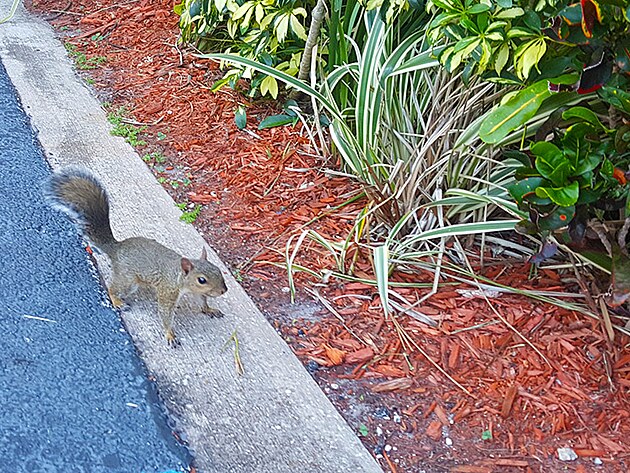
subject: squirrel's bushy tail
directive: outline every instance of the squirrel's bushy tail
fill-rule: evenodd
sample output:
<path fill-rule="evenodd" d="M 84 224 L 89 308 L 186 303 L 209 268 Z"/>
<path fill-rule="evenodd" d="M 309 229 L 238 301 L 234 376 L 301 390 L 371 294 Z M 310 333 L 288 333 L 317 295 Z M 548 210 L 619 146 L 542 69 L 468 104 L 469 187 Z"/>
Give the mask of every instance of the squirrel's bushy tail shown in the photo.
<path fill-rule="evenodd" d="M 103 186 L 93 175 L 84 169 L 75 167 L 68 167 L 55 172 L 48 181 L 45 191 L 46 197 L 52 206 L 62 211 L 71 217 L 80 227 L 83 232 L 93 244 L 107 253 L 106 247 L 116 242 L 111 229 L 109 217 L 109 199 Z"/>

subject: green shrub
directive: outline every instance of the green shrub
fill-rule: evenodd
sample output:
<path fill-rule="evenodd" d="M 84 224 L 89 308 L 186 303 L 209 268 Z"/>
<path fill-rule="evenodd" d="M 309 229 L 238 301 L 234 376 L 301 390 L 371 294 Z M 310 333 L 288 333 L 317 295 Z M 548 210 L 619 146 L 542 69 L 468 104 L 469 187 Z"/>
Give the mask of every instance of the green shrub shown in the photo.
<path fill-rule="evenodd" d="M 180 15 L 181 40 L 193 43 L 203 52 L 231 52 L 276 68 L 293 76 L 297 74 L 301 55 L 307 36 L 307 12 L 315 2 L 310 0 L 250 0 L 246 1 L 222 0 L 185 0 L 180 4 L 174 6 L 175 12 Z M 278 84 L 274 78 L 257 72 L 250 68 L 242 68 L 231 66 L 223 78 L 214 84 L 215 90 L 227 84 L 234 87 L 239 79 L 251 79 L 249 94 L 253 96 L 258 93 L 276 98 L 278 93 Z"/>

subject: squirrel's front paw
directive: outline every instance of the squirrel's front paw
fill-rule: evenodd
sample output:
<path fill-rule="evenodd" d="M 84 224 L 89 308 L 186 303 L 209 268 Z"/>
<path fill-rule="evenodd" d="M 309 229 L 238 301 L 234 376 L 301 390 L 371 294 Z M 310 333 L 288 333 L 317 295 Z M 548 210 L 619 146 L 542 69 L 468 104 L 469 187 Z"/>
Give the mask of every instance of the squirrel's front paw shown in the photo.
<path fill-rule="evenodd" d="M 171 329 L 166 332 L 166 339 L 169 346 L 169 347 L 174 348 L 181 346 L 181 342 L 179 340 L 176 336 L 173 330 Z"/>
<path fill-rule="evenodd" d="M 202 312 L 206 315 L 210 317 L 217 318 L 223 317 L 224 315 L 219 309 L 213 308 L 206 305 L 202 308 Z"/>

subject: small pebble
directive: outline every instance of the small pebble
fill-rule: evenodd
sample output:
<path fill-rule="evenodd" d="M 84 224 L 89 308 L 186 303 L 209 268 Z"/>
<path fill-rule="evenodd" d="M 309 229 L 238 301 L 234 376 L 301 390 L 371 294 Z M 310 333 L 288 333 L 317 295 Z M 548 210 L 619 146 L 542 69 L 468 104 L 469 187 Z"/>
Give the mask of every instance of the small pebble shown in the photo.
<path fill-rule="evenodd" d="M 392 450 L 392 446 L 390 445 L 385 445 L 384 450 L 388 453 Z"/>
<path fill-rule="evenodd" d="M 377 427 L 376 432 L 378 436 L 381 436 L 383 433 L 383 431 L 381 427 L 379 427 L 381 426 Z"/>
<path fill-rule="evenodd" d="M 390 413 L 388 408 L 384 406 L 377 407 L 373 414 L 373 417 L 388 420 L 390 419 Z"/>
<path fill-rule="evenodd" d="M 565 448 L 558 448 L 557 451 L 558 457 L 560 461 L 573 461 L 578 459 L 578 456 L 572 448 L 568 447 L 563 447 Z"/>
<path fill-rule="evenodd" d="M 400 414 L 396 413 L 394 413 L 393 417 L 393 421 L 396 423 L 401 423 L 402 420 Z"/>
<path fill-rule="evenodd" d="M 593 463 L 598 466 L 599 466 L 603 465 L 603 461 L 598 457 L 596 457 L 593 459 Z"/>
<path fill-rule="evenodd" d="M 337 390 L 339 389 L 339 385 L 336 383 L 332 383 L 331 382 L 330 387 L 333 390 Z"/>
<path fill-rule="evenodd" d="M 313 374 L 319 370 L 320 366 L 318 363 L 313 360 L 309 360 L 306 365 L 306 367 L 307 371 L 311 374 Z"/>
<path fill-rule="evenodd" d="M 453 445 L 453 441 L 450 437 L 446 437 L 445 440 L 445 444 L 450 447 L 451 446 Z"/>

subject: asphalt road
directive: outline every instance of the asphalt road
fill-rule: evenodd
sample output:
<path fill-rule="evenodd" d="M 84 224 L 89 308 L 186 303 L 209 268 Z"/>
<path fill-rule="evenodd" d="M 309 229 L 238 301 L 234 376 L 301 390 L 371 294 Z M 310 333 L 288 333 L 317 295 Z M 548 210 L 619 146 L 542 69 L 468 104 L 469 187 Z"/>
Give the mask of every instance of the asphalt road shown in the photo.
<path fill-rule="evenodd" d="M 108 472 L 135 473 L 187 471 L 191 458 L 187 450 L 174 440 L 162 407 L 117 313 L 111 309 L 74 227 L 64 216 L 45 205 L 40 186 L 50 172 L 36 138 L 9 82 L 4 68 L 0 63 L 0 322 L 1 326 L 0 373 L 0 472 Z"/>

